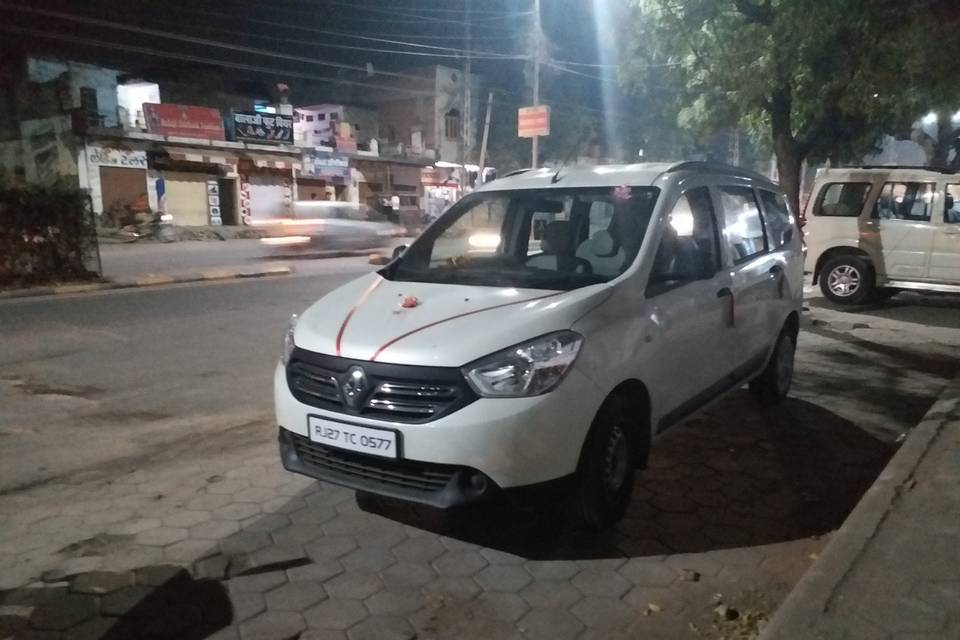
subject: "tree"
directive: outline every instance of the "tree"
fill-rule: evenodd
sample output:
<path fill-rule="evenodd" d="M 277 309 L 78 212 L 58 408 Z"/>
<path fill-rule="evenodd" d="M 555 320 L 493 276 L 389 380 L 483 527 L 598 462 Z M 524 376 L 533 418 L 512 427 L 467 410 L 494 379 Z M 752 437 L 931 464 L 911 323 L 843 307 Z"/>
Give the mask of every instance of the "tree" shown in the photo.
<path fill-rule="evenodd" d="M 952 20 L 951 30 L 958 26 L 951 0 L 904 1 L 900 0 L 684 0 L 632 0 L 633 10 L 626 33 L 622 82 L 635 87 L 663 86 L 677 108 L 679 123 L 703 131 L 740 124 L 771 147 L 776 156 L 780 181 L 795 209 L 799 211 L 801 168 L 806 157 L 851 158 L 873 146 L 884 131 L 926 111 L 917 104 L 935 94 L 944 99 L 960 96 L 954 59 L 937 57 L 930 43 L 932 31 L 945 34 L 944 23 L 934 24 L 934 17 Z"/>

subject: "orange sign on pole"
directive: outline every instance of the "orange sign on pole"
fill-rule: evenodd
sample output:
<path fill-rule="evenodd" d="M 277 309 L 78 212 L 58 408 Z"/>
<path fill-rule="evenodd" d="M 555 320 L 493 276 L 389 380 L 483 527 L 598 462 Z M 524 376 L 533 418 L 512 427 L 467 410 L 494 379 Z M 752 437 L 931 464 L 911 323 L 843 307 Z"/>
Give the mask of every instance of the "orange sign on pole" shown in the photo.
<path fill-rule="evenodd" d="M 518 109 L 518 137 L 528 138 L 550 135 L 550 108 L 547 104 L 537 106 L 525 107 Z"/>

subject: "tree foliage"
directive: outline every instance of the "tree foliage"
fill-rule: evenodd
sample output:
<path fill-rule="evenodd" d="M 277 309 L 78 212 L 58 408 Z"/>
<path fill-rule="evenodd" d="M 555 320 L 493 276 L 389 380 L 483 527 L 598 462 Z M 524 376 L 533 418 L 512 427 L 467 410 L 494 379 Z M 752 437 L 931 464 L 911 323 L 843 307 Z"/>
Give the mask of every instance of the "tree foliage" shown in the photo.
<path fill-rule="evenodd" d="M 622 82 L 646 94 L 661 92 L 661 105 L 674 109 L 679 125 L 701 132 L 735 125 L 744 126 L 776 153 L 781 181 L 796 208 L 799 202 L 799 174 L 803 160 L 812 156 L 845 160 L 863 153 L 875 144 L 881 134 L 928 110 L 931 99 L 947 104 L 960 98 L 955 59 L 930 41 L 949 38 L 956 48 L 957 11 L 951 0 L 717 0 L 632 0 L 633 9 L 624 42 Z"/>

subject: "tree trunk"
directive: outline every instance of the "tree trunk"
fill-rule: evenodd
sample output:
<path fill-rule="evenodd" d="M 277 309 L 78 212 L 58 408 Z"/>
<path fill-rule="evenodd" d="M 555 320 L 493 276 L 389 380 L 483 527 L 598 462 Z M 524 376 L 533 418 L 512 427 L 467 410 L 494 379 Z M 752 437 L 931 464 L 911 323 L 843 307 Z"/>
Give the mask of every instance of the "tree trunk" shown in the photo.
<path fill-rule="evenodd" d="M 802 218 L 803 212 L 800 208 L 801 175 L 803 158 L 794 139 L 789 135 L 780 133 L 774 139 L 774 150 L 776 155 L 779 181 L 795 214 Z"/>
<path fill-rule="evenodd" d="M 954 146 L 954 143 L 957 138 L 957 133 L 953 128 L 951 116 L 952 112 L 946 110 L 942 110 L 938 112 L 937 133 L 937 138 L 935 142 L 932 156 L 930 160 L 930 164 L 935 167 L 947 167 L 949 155 Z"/>

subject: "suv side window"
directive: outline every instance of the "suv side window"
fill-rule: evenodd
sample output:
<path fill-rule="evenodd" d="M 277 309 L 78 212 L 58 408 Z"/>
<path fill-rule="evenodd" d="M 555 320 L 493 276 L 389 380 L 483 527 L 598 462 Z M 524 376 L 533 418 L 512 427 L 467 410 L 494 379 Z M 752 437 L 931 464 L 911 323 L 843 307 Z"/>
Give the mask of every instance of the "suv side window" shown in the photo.
<path fill-rule="evenodd" d="M 795 228 L 795 223 L 783 194 L 761 189 L 758 191 L 763 208 L 764 218 L 766 225 L 768 244 L 772 250 L 776 250 L 791 242 Z"/>
<path fill-rule="evenodd" d="M 944 222 L 948 224 L 960 224 L 960 184 L 948 184 L 946 187 L 946 204 L 944 212 Z"/>
<path fill-rule="evenodd" d="M 687 190 L 677 202 L 671 212 L 656 254 L 647 287 L 647 296 L 651 297 L 687 283 L 712 278 L 720 268 L 719 240 L 714 209 L 709 189 L 705 186 Z"/>
<path fill-rule="evenodd" d="M 935 185 L 931 183 L 903 182 L 889 182 L 884 184 L 873 211 L 873 218 L 883 220 L 905 220 L 919 222 L 929 222 L 931 219 L 932 201 L 936 191 Z"/>
<path fill-rule="evenodd" d="M 865 204 L 871 188 L 870 183 L 831 183 L 824 186 L 821 190 L 814 211 L 814 216 L 829 217 L 859 217 Z"/>
<path fill-rule="evenodd" d="M 731 247 L 735 265 L 766 252 L 768 248 L 764 224 L 753 190 L 747 187 L 721 186 L 719 190 L 725 223 L 725 235 L 727 243 Z"/>

